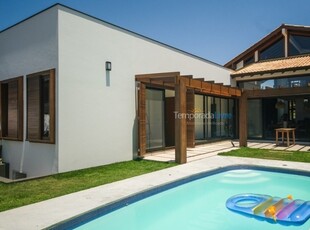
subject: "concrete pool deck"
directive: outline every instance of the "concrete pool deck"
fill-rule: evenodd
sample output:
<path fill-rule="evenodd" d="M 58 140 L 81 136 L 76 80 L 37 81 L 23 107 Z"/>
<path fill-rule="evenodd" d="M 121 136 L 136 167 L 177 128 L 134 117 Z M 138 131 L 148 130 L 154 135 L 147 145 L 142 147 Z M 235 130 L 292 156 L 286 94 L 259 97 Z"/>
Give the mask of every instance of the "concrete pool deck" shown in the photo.
<path fill-rule="evenodd" d="M 304 171 L 310 171 L 310 163 L 287 162 L 272 160 L 266 160 L 247 158 L 228 157 L 220 156 L 213 156 L 185 164 L 123 180 L 74 193 L 44 201 L 14 209 L 6 211 L 0 213 L 0 229 L 12 229 L 16 230 L 23 229 L 41 229 L 46 228 L 52 225 L 93 209 L 146 190 L 183 178 L 191 176 L 191 175 L 208 171 L 227 166 L 239 165 L 243 165 L 275 167 L 289 169 L 296 169 Z"/>
<path fill-rule="evenodd" d="M 214 156 L 221 152 L 225 152 L 240 148 L 238 140 L 225 140 L 221 141 L 210 143 L 196 145 L 195 148 L 187 148 L 187 162 L 190 162 Z M 273 141 L 260 141 L 248 140 L 248 148 L 267 149 L 271 150 L 292 151 L 302 151 L 300 152 L 310 151 L 310 143 L 296 143 L 295 145 L 285 146 L 281 145 L 277 146 Z M 151 152 L 146 154 L 144 159 L 148 160 L 152 160 L 166 162 L 171 162 L 175 160 L 175 149 L 166 149 L 168 150 L 163 150 Z"/>

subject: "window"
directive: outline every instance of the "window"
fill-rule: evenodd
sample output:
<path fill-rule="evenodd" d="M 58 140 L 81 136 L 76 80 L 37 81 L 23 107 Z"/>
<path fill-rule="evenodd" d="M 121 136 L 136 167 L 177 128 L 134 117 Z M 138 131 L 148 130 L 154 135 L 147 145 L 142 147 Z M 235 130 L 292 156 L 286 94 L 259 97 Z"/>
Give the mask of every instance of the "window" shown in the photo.
<path fill-rule="evenodd" d="M 289 101 L 288 105 L 289 103 L 289 120 L 294 121 L 295 121 L 296 117 L 296 101 L 294 100 L 289 100 L 288 103 Z"/>
<path fill-rule="evenodd" d="M 195 94 L 195 137 L 196 141 L 199 141 L 215 139 L 231 137 L 234 135 L 234 121 L 233 114 L 234 100 L 232 99 L 222 98 L 203 95 Z"/>
<path fill-rule="evenodd" d="M 257 80 L 241 82 L 238 82 L 238 86 L 241 88 L 248 89 L 257 89 L 278 88 L 284 88 L 305 87 L 309 87 L 310 85 L 310 76 L 304 75 L 299 75 L 301 76 L 297 76 L 286 78 L 279 78 L 269 79 Z"/>
<path fill-rule="evenodd" d="M 254 62 L 254 56 L 250 56 L 252 57 L 248 57 L 248 58 L 244 60 L 244 66 L 248 65 Z"/>
<path fill-rule="evenodd" d="M 310 53 L 310 37 L 305 36 L 291 35 L 290 34 L 289 41 L 289 55 L 294 56 L 294 55 L 305 54 Z"/>
<path fill-rule="evenodd" d="M 260 60 L 270 59 L 284 57 L 284 39 L 281 39 L 279 40 L 260 52 Z"/>
<path fill-rule="evenodd" d="M 16 78 L 1 82 L 1 133 L 3 139 L 12 140 L 18 140 L 23 141 L 23 77 Z"/>
<path fill-rule="evenodd" d="M 38 142 L 55 143 L 55 70 L 50 70 L 48 71 L 42 72 L 34 74 L 27 76 L 27 138 L 29 141 Z"/>

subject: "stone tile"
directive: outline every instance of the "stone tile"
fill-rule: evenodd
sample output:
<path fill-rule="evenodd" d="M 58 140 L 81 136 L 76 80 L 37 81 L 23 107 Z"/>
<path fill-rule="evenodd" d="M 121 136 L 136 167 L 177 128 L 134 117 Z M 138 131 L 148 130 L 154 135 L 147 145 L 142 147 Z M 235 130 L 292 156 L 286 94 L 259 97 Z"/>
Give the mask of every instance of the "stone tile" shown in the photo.
<path fill-rule="evenodd" d="M 264 145 L 266 146 L 261 147 L 261 149 L 273 149 L 277 147 L 275 144 L 269 143 L 271 144 Z"/>
<path fill-rule="evenodd" d="M 276 150 L 286 150 L 289 148 L 286 146 L 277 146 L 273 149 Z"/>
<path fill-rule="evenodd" d="M 300 151 L 304 151 L 302 152 L 309 151 L 310 153 L 310 146 L 305 146 L 305 147 L 299 150 Z"/>
<path fill-rule="evenodd" d="M 256 148 L 261 148 L 265 147 L 269 145 L 269 143 L 260 143 L 251 147 Z"/>
<path fill-rule="evenodd" d="M 306 147 L 303 145 L 295 144 L 297 145 L 292 145 L 288 148 L 286 149 L 289 151 L 299 151 L 304 148 Z"/>

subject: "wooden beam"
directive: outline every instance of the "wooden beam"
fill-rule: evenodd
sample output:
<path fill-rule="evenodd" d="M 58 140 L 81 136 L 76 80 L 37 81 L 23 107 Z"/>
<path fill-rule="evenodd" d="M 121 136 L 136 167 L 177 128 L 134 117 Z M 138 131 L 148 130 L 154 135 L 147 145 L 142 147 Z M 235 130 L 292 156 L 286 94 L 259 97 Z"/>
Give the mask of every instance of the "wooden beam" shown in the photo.
<path fill-rule="evenodd" d="M 241 97 L 241 90 L 239 88 L 235 88 L 235 96 L 240 97 Z"/>
<path fill-rule="evenodd" d="M 221 95 L 226 96 L 230 96 L 229 92 L 229 88 L 221 85 Z"/>
<path fill-rule="evenodd" d="M 221 86 L 220 85 L 212 84 L 211 91 L 211 93 L 214 93 L 216 95 L 221 95 Z"/>
<path fill-rule="evenodd" d="M 146 85 L 148 87 L 150 87 L 162 89 L 162 88 L 174 90 L 175 86 L 175 84 L 173 83 L 157 82 L 153 82 L 151 83 L 147 81 L 142 80 L 144 81 L 140 81 L 140 83 L 142 83 Z"/>
<path fill-rule="evenodd" d="M 202 82 L 202 92 L 207 93 L 211 93 L 212 84 L 207 82 Z"/>
<path fill-rule="evenodd" d="M 179 72 L 171 72 L 167 73 L 146 74 L 136 75 L 136 81 L 146 84 L 148 86 L 152 87 L 165 88 L 174 89 L 176 85 L 177 78 L 182 80 L 187 88 L 191 88 L 200 93 L 216 96 L 233 97 L 238 97 L 242 95 L 240 89 L 223 85 L 222 83 L 214 83 L 214 81 L 204 81 L 204 78 L 195 78 L 194 80 L 192 75 L 182 75 L 181 77 Z"/>
<path fill-rule="evenodd" d="M 186 150 L 187 141 L 186 112 L 186 86 L 184 80 L 184 78 L 178 77 L 177 78 L 177 79 L 175 87 L 175 110 L 176 114 L 175 121 L 175 161 L 180 164 L 186 163 L 187 159 Z"/>
<path fill-rule="evenodd" d="M 310 93 L 310 87 L 296 87 L 294 88 L 274 88 L 262 90 L 261 89 L 255 90 L 245 90 L 248 96 L 248 98 L 262 98 L 271 97 L 288 96 L 305 95 L 309 95 Z"/>
<path fill-rule="evenodd" d="M 240 147 L 247 147 L 247 116 L 248 112 L 247 100 L 247 95 L 246 93 L 242 93 L 240 98 L 239 99 L 239 143 Z"/>
<path fill-rule="evenodd" d="M 194 78 L 194 80 L 203 81 L 204 81 L 204 78 Z"/>
<path fill-rule="evenodd" d="M 175 83 L 175 77 L 160 77 L 156 78 L 149 78 L 150 80 L 150 82 L 158 81 L 167 82 Z"/>
<path fill-rule="evenodd" d="M 139 146 L 139 150 L 138 155 L 140 156 L 144 156 L 146 152 L 146 88 L 145 84 L 141 83 L 140 82 L 140 87 L 138 93 L 138 131 L 139 139 L 138 137 Z"/>
<path fill-rule="evenodd" d="M 192 79 L 191 78 L 189 87 L 201 90 L 202 81 L 194 79 Z"/>
<path fill-rule="evenodd" d="M 181 75 L 182 79 L 183 78 L 193 79 L 193 75 Z"/>
<path fill-rule="evenodd" d="M 190 90 L 189 88 L 186 93 L 186 104 L 187 114 L 192 115 L 189 117 L 187 117 L 187 147 L 189 147 L 194 148 L 195 146 L 195 117 L 194 119 L 195 111 L 195 97 L 194 90 Z"/>
<path fill-rule="evenodd" d="M 180 75 L 180 72 L 167 72 L 163 73 L 159 73 L 143 74 L 139 74 L 135 76 L 136 80 L 136 81 L 140 81 L 142 79 L 152 79 L 156 78 L 175 77 Z"/>

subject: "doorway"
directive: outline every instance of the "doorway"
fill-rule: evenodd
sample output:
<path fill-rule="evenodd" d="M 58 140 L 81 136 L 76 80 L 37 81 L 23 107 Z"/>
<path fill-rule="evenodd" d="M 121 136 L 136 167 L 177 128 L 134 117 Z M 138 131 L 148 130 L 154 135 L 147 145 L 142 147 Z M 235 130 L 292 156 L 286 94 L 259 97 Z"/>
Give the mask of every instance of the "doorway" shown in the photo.
<path fill-rule="evenodd" d="M 310 95 L 305 96 L 292 96 L 286 97 L 286 96 L 274 98 L 252 99 L 248 100 L 248 134 L 249 138 L 258 139 L 264 139 L 275 140 L 275 128 L 295 128 L 296 141 L 301 141 L 310 142 Z"/>

